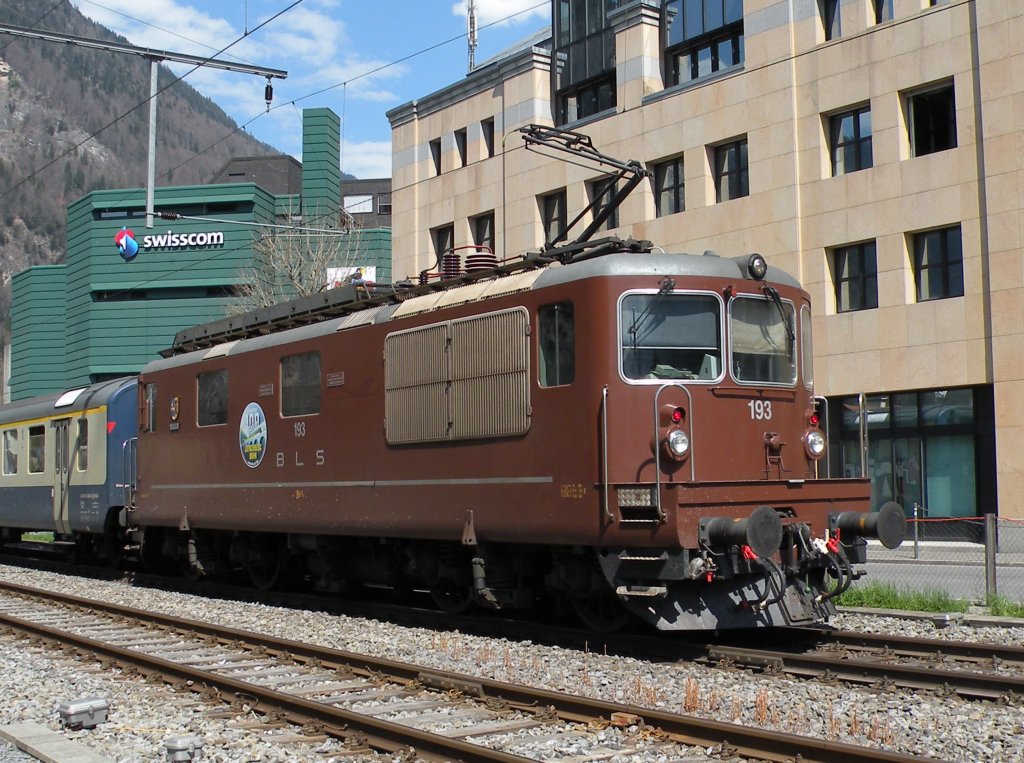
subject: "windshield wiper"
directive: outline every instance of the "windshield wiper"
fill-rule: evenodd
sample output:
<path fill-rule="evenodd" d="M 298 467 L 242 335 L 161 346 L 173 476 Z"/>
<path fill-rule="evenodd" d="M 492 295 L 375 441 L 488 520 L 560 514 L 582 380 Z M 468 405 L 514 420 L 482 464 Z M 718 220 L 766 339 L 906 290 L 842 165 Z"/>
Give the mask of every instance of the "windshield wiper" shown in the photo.
<path fill-rule="evenodd" d="M 673 291 L 675 287 L 675 280 L 669 277 L 665 277 L 660 283 L 658 293 L 654 299 L 648 300 L 643 310 L 635 317 L 627 331 L 632 337 L 633 343 L 633 349 L 636 349 L 637 334 L 643 321 L 647 318 L 654 304 L 659 301 L 666 295 Z"/>
<path fill-rule="evenodd" d="M 796 339 L 794 331 L 790 324 L 789 317 L 786 312 L 780 296 L 777 290 L 772 286 L 765 284 L 762 288 L 767 296 L 775 306 L 783 323 L 789 344 L 789 355 L 792 357 Z"/>

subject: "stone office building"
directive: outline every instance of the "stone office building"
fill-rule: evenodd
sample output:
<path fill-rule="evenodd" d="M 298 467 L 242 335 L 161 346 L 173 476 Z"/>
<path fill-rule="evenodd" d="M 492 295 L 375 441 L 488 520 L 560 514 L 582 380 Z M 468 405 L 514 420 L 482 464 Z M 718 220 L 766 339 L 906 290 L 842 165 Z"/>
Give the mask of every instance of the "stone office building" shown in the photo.
<path fill-rule="evenodd" d="M 642 161 L 653 176 L 627 199 L 611 223 L 611 232 L 650 240 L 668 250 L 736 255 L 756 251 L 800 279 L 814 300 L 816 393 L 828 398 L 833 473 L 870 474 L 877 503 L 896 499 L 910 512 L 916 502 L 932 517 L 968 517 L 990 512 L 1024 519 L 1024 380 L 1024 265 L 1022 259 L 1024 156 L 1024 4 L 1007 0 L 553 0 L 551 27 L 444 88 L 389 111 L 393 134 L 393 195 L 396 208 L 393 269 L 397 278 L 434 267 L 442 250 L 487 244 L 503 259 L 537 249 L 599 193 L 606 176 L 524 148 L 518 128 L 533 122 L 585 132 L 606 155 Z"/>

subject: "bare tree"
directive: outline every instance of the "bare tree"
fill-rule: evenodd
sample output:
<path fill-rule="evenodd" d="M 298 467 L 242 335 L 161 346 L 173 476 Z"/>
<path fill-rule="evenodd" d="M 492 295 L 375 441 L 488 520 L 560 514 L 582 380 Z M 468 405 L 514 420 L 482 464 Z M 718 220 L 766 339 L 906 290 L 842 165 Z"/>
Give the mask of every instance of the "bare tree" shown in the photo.
<path fill-rule="evenodd" d="M 238 299 L 228 313 L 237 314 L 324 291 L 335 286 L 333 275 L 340 269 L 354 269 L 362 244 L 362 231 L 358 227 L 319 230 L 306 227 L 291 229 L 274 228 L 254 234 L 252 265 L 243 270 L 243 284 L 237 287 Z"/>

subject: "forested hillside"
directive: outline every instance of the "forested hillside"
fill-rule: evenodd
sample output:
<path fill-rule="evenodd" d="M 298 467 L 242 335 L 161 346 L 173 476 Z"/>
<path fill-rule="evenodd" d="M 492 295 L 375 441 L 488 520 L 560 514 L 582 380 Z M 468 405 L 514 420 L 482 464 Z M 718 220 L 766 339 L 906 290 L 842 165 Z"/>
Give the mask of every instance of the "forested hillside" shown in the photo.
<path fill-rule="evenodd" d="M 148 108 L 143 106 L 105 130 L 101 128 L 149 96 L 149 62 L 138 57 L 0 34 L 0 276 L 5 287 L 11 275 L 33 264 L 63 261 L 67 204 L 95 189 L 144 186 L 148 135 Z M 276 153 L 274 148 L 247 136 L 218 106 L 185 83 L 176 83 L 158 97 L 157 166 L 158 185 L 177 185 L 207 182 L 232 157 Z M 125 40 L 82 16 L 68 1 L 55 6 L 51 0 L 0 0 L 0 23 L 101 39 Z M 174 75 L 162 66 L 159 79 L 161 89 L 174 79 Z M 253 77 L 254 102 L 261 102 L 263 82 Z M 70 155 L 46 166 L 71 148 Z"/>

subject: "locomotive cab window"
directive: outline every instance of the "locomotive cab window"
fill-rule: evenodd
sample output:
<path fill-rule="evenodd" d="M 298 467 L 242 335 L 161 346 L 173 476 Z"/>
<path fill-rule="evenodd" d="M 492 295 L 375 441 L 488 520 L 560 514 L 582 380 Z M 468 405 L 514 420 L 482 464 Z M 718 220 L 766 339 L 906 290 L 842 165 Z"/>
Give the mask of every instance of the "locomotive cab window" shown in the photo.
<path fill-rule="evenodd" d="M 16 475 L 18 472 L 18 459 L 19 453 L 18 442 L 18 430 L 5 430 L 3 433 L 3 446 L 4 450 L 3 475 Z"/>
<path fill-rule="evenodd" d="M 538 338 L 539 382 L 541 387 L 550 387 L 567 385 L 573 382 L 575 375 L 575 329 L 573 304 L 569 302 L 562 302 L 541 307 L 538 312 Z"/>
<path fill-rule="evenodd" d="M 28 468 L 29 473 L 43 473 L 45 465 L 45 426 L 31 426 L 29 431 Z"/>
<path fill-rule="evenodd" d="M 228 393 L 228 373 L 226 368 L 214 371 L 199 373 L 197 379 L 197 400 L 198 426 L 207 426 L 223 424 L 227 423 Z"/>
<path fill-rule="evenodd" d="M 730 309 L 730 322 L 733 377 L 739 383 L 791 385 L 796 382 L 796 346 L 794 309 L 792 303 L 781 300 L 775 292 L 774 298 L 760 297 L 738 297 L 732 301 Z"/>
<path fill-rule="evenodd" d="M 320 413 L 321 399 L 321 368 L 319 352 L 310 352 L 283 357 L 280 364 L 281 384 L 281 415 L 286 417 L 315 414 Z"/>
<path fill-rule="evenodd" d="M 622 373 L 628 380 L 701 380 L 712 381 L 721 377 L 722 368 L 721 304 L 717 297 L 707 294 L 679 293 L 661 291 L 652 293 L 630 293 L 620 299 L 620 338 Z"/>

